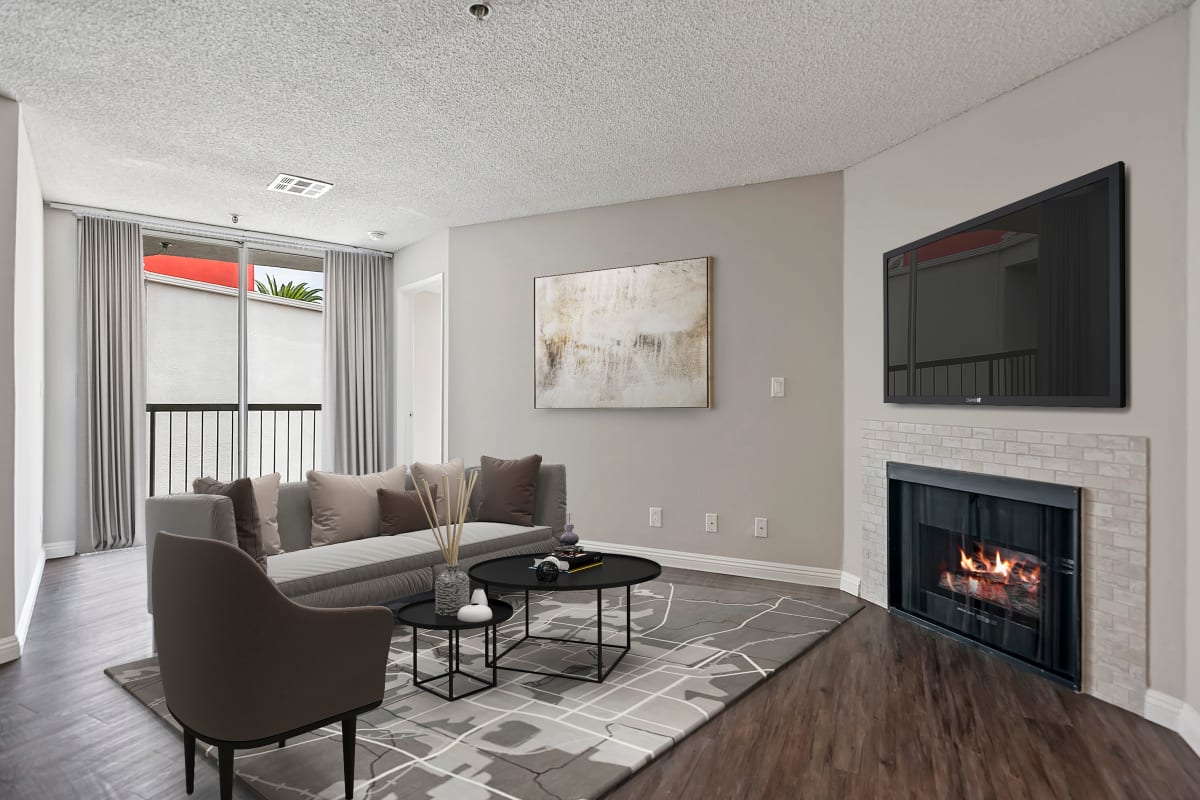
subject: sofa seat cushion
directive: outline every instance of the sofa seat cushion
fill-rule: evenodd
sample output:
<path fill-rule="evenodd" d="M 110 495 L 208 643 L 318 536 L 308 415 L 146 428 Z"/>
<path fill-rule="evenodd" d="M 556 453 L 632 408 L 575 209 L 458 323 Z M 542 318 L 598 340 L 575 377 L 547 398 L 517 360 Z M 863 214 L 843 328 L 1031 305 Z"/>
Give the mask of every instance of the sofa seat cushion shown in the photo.
<path fill-rule="evenodd" d="M 287 596 L 300 596 L 402 572 L 434 566 L 445 562 L 431 530 L 422 530 L 398 536 L 378 537 L 344 542 L 298 551 L 285 552 L 267 559 L 268 575 Z M 465 524 L 460 547 L 460 560 L 527 544 L 545 542 L 548 550 L 553 545 L 551 528 L 542 526 L 532 528 L 503 523 L 474 522 Z"/>

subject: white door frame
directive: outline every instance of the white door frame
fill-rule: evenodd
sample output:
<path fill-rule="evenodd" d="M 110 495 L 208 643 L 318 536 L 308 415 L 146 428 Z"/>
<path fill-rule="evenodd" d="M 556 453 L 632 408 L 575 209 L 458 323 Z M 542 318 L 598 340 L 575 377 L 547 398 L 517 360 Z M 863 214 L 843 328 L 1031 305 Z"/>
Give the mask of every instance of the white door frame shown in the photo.
<path fill-rule="evenodd" d="M 400 418 L 396 434 L 396 451 L 399 463 L 410 464 L 413 458 L 413 391 L 413 335 L 414 297 L 417 293 L 435 291 L 441 296 L 442 351 L 441 356 L 441 449 L 440 460 L 445 462 L 448 449 L 448 378 L 449 373 L 448 354 L 448 336 L 449 332 L 447 288 L 443 273 L 438 273 L 429 277 L 401 286 L 397 293 L 396 358 L 397 379 L 396 386 L 397 412 Z"/>

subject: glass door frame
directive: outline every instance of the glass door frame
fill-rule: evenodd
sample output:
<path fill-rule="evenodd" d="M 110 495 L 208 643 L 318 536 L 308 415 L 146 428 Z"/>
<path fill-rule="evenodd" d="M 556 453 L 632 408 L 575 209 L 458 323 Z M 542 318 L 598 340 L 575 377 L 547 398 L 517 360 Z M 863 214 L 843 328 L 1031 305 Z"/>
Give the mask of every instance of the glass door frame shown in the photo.
<path fill-rule="evenodd" d="M 323 259 L 324 252 L 318 249 L 270 242 L 252 243 L 245 238 L 183 233 L 143 225 L 141 236 L 162 237 L 167 240 L 191 241 L 208 244 L 218 244 L 236 248 L 238 253 L 238 292 L 237 297 L 238 319 L 237 370 L 237 426 L 238 434 L 236 442 L 238 452 L 237 463 L 238 476 L 248 476 L 249 437 L 249 251 L 256 250 Z M 147 469 L 153 469 L 152 463 Z"/>

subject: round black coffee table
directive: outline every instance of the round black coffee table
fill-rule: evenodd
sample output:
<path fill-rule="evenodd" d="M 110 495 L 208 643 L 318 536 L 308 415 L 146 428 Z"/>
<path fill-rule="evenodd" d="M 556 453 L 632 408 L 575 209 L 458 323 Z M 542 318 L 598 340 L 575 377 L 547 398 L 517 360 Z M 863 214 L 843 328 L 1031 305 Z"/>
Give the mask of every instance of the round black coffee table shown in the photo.
<path fill-rule="evenodd" d="M 489 620 L 477 622 L 465 622 L 452 615 L 439 615 L 435 613 L 435 601 L 431 599 L 408 604 L 395 611 L 394 616 L 397 624 L 407 625 L 413 628 L 413 683 L 417 686 L 450 702 L 496 686 L 497 678 L 494 654 L 497 647 L 497 626 L 511 618 L 514 613 L 513 606 L 506 601 L 489 597 L 488 603 L 494 615 Z M 417 639 L 419 630 L 438 630 L 447 631 L 449 649 L 446 672 L 423 679 L 419 677 L 417 658 Z M 460 660 L 460 636 L 462 631 L 482 628 L 484 636 L 484 664 L 492 669 L 490 682 L 485 678 L 462 670 Z M 465 693 L 454 694 L 454 675 L 460 675 L 482 685 Z M 427 684 L 444 678 L 448 680 L 447 693 Z M 489 652 L 493 656 L 489 661 Z"/>
<path fill-rule="evenodd" d="M 661 574 L 661 565 L 648 559 L 621 555 L 604 555 L 602 564 L 571 572 L 560 573 L 556 581 L 547 583 L 539 582 L 533 567 L 534 556 L 523 555 L 500 558 L 482 562 L 469 569 L 469 577 L 482 584 L 487 591 L 495 588 L 522 590 L 525 595 L 525 635 L 500 652 L 493 648 L 494 657 L 491 665 L 507 670 L 596 682 L 602 682 L 631 648 L 631 589 L 633 585 L 653 580 Z M 559 592 L 580 591 L 594 591 L 596 599 L 596 641 L 534 635 L 530 633 L 529 596 L 531 591 Z M 550 672 L 498 665 L 501 658 L 531 639 L 596 647 L 596 671 L 594 676 L 576 673 Z M 624 646 L 603 643 L 602 590 L 625 587 L 626 639 Z M 606 666 L 603 657 L 605 650 L 617 651 L 617 658 Z"/>

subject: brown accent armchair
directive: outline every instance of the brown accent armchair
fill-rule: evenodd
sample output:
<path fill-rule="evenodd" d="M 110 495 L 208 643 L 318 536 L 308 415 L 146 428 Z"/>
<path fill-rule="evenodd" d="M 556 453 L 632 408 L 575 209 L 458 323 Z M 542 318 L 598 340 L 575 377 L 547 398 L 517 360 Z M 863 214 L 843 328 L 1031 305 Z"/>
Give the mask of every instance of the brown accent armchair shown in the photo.
<path fill-rule="evenodd" d="M 284 597 L 254 560 L 236 547 L 223 542 L 158 533 L 152 567 L 154 628 L 166 706 L 184 730 L 186 790 L 193 793 L 196 738 L 217 747 L 221 799 L 232 798 L 233 750 L 271 744 L 339 721 L 342 726 L 346 798 L 352 798 L 357 715 L 382 704 L 393 614 L 384 607 L 318 609 L 301 606 Z"/>

